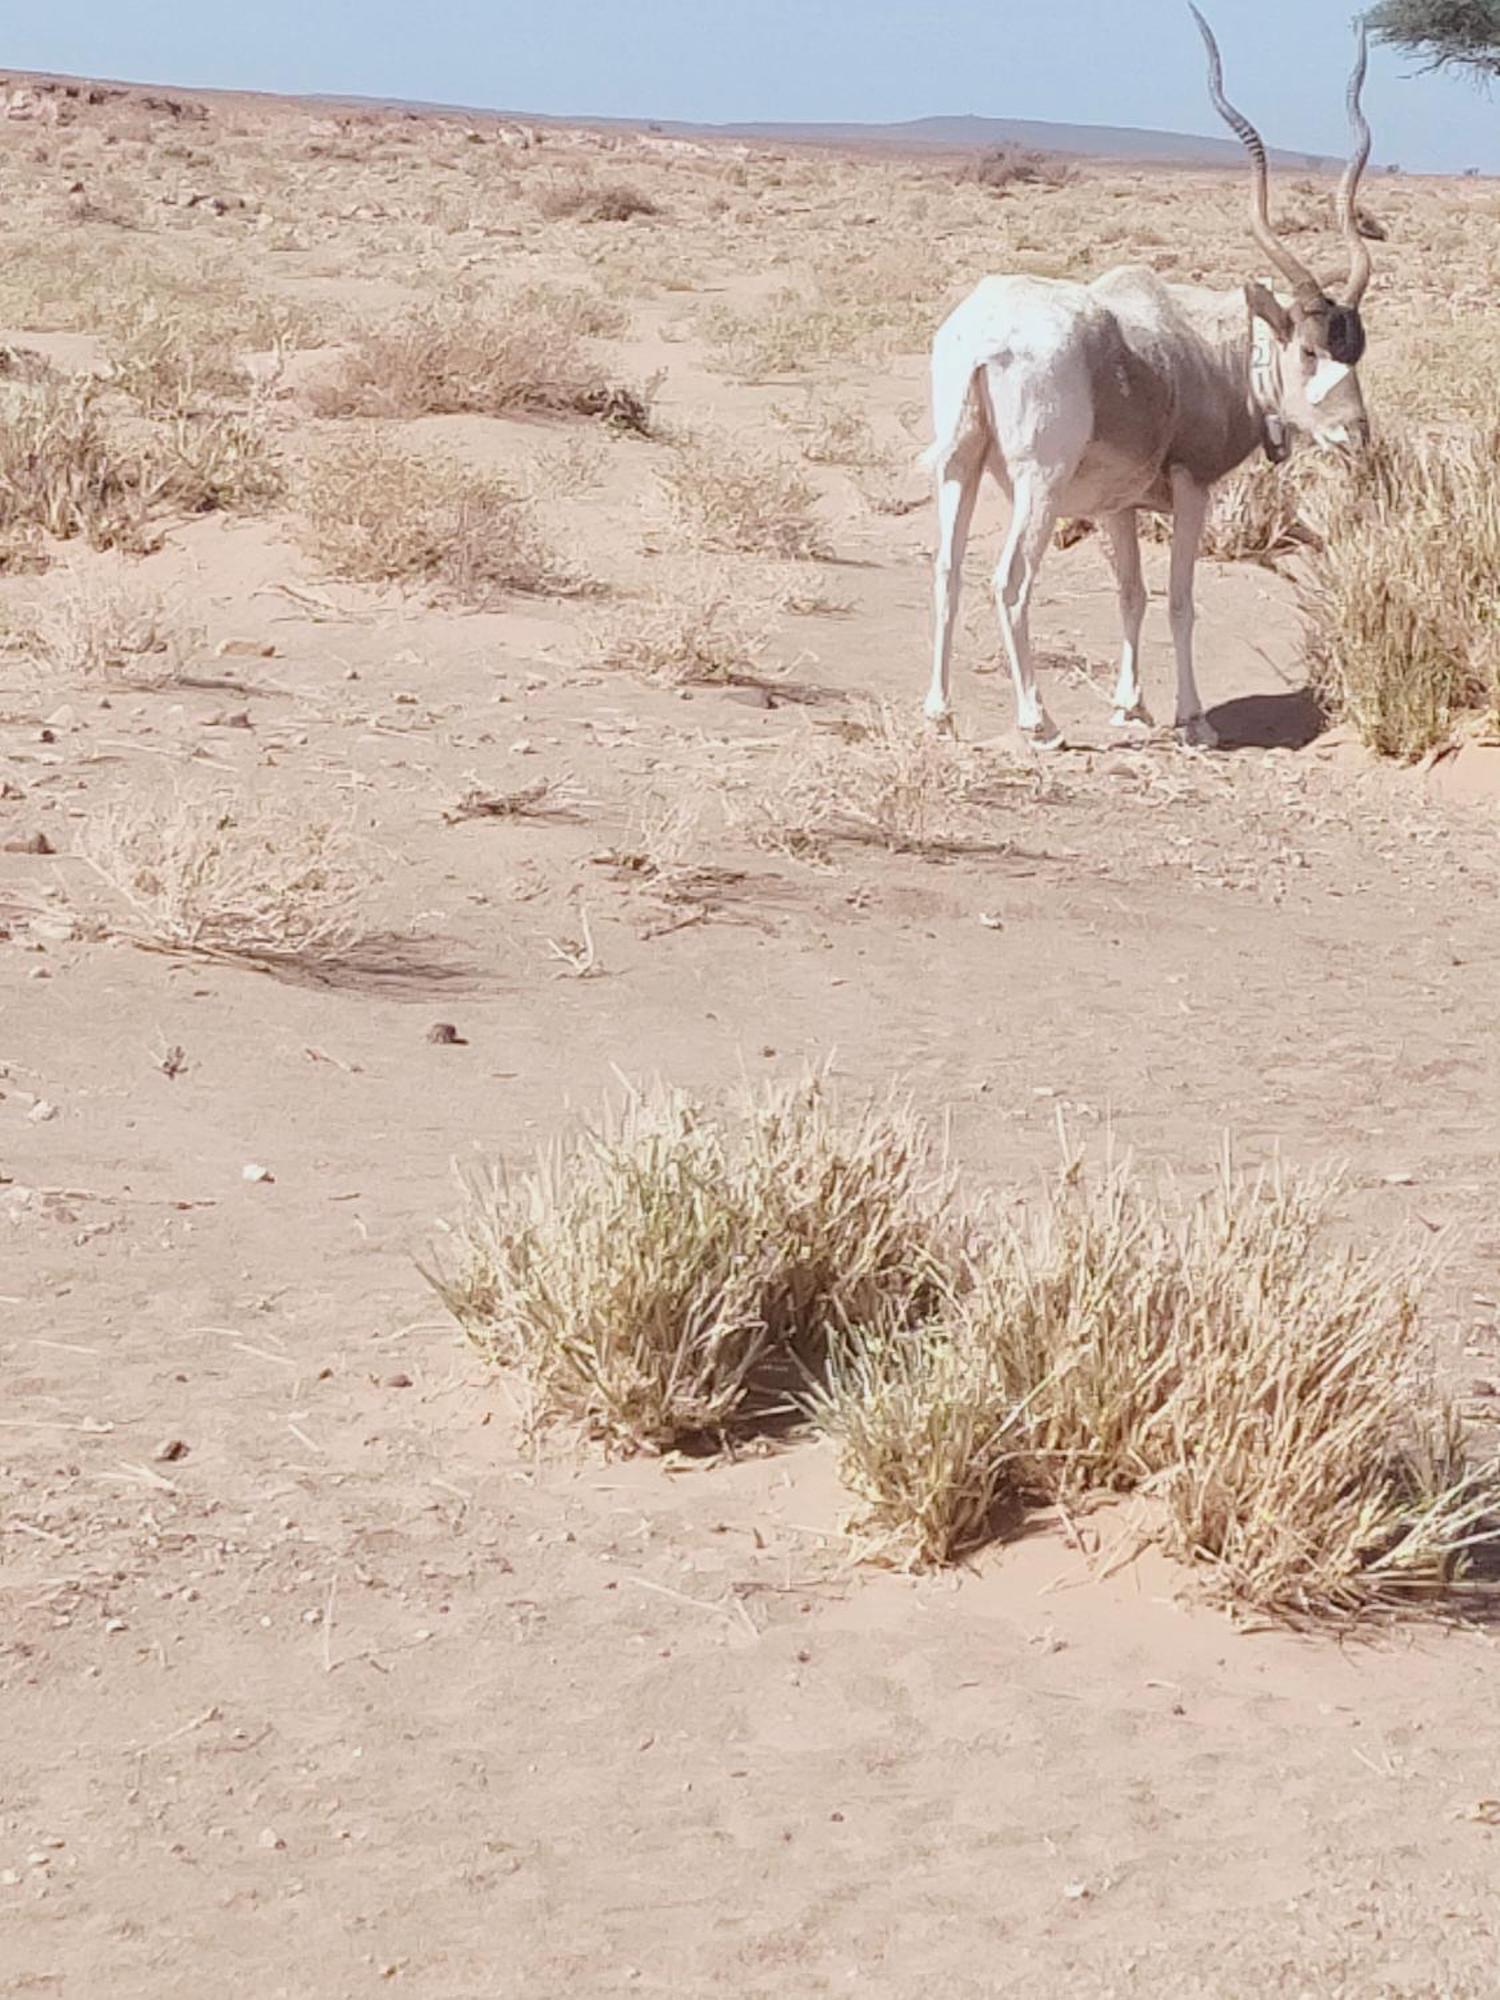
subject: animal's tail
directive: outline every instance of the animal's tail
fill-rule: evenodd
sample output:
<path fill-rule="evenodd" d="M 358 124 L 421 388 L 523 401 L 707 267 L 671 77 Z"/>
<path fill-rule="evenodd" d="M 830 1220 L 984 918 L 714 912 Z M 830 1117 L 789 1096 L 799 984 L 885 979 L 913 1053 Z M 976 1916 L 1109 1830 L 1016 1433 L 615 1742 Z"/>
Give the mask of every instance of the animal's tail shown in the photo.
<path fill-rule="evenodd" d="M 955 373 L 950 380 L 943 368 L 941 357 L 935 357 L 933 379 L 933 417 L 934 441 L 920 455 L 919 464 L 930 474 L 937 473 L 952 455 L 960 437 L 977 409 L 979 369 L 971 367 L 961 377 Z"/>

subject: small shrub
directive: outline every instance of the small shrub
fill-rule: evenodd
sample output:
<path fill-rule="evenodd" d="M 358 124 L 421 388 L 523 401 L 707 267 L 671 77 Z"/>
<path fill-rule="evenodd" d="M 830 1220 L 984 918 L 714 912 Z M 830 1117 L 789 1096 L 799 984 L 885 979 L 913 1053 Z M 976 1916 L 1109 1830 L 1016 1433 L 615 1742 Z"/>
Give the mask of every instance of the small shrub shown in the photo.
<path fill-rule="evenodd" d="M 1316 545 L 1318 538 L 1303 516 L 1309 473 L 1307 456 L 1297 455 L 1278 465 L 1262 456 L 1223 482 L 1215 492 L 1202 541 L 1202 552 L 1211 558 L 1274 565 L 1277 559 Z"/>
<path fill-rule="evenodd" d="M 257 513 L 277 504 L 286 494 L 287 471 L 268 425 L 256 411 L 246 413 L 228 412 L 198 416 L 179 415 L 154 431 L 142 447 L 144 487 L 153 503 L 193 515 L 214 512 Z"/>
<path fill-rule="evenodd" d="M 544 219 L 589 222 L 624 222 L 640 217 L 655 217 L 662 213 L 660 205 L 641 188 L 623 181 L 595 182 L 580 176 L 555 183 L 539 191 L 536 197 L 538 211 Z"/>
<path fill-rule="evenodd" d="M 516 313 L 580 337 L 604 340 L 624 339 L 630 329 L 630 315 L 623 305 L 600 292 L 583 286 L 537 281 L 520 287 L 513 296 L 512 308 Z"/>
<path fill-rule="evenodd" d="M 468 1188 L 456 1231 L 457 1268 L 433 1277 L 446 1304 L 483 1352 L 523 1373 L 539 1419 L 568 1418 L 616 1447 L 661 1449 L 784 1412 L 797 1368 L 816 1361 L 833 1326 L 853 1323 L 890 1293 L 924 1301 L 939 1281 L 947 1260 L 950 1184 L 931 1164 L 924 1135 L 900 1105 L 883 1106 L 847 1123 L 817 1081 L 756 1096 L 733 1124 L 713 1117 L 692 1099 L 660 1090 L 635 1095 L 549 1155 L 513 1188 L 498 1174 Z"/>
<path fill-rule="evenodd" d="M 1158 1506 L 1156 1537 L 1172 1555 L 1205 1567 L 1214 1592 L 1232 1604 L 1298 1621 L 1400 1613 L 1438 1602 L 1478 1552 L 1500 1546 L 1500 1467 L 1468 1465 L 1458 1413 L 1432 1385 L 1413 1300 L 1424 1266 L 1402 1250 L 1364 1259 L 1329 1242 L 1327 1218 L 1336 1182 L 1287 1174 L 1225 1175 L 1212 1195 L 1192 1204 L 1113 1159 L 1095 1182 L 1074 1161 L 1039 1208 L 975 1261 L 968 1286 L 935 1325 L 893 1341 L 888 1329 L 857 1330 L 812 1410 L 840 1442 L 846 1476 L 872 1507 L 871 1520 L 915 1556 L 942 1559 L 983 1529 L 980 1504 L 1081 1499 L 1094 1492 L 1144 1492 Z"/>
<path fill-rule="evenodd" d="M 963 177 L 987 188 L 1002 192 L 1016 186 L 1032 186 L 1055 191 L 1078 180 L 1078 168 L 1067 160 L 1009 143 L 996 146 L 985 153 L 965 171 Z"/>
<path fill-rule="evenodd" d="M 799 746 L 772 786 L 747 802 L 753 839 L 776 852 L 823 860 L 837 844 L 871 845 L 895 852 L 941 854 L 957 852 L 987 839 L 986 812 L 1006 795 L 1036 781 L 1019 767 L 1000 766 L 885 703 L 869 705 L 859 721 L 835 733 L 819 734 Z"/>
<path fill-rule="evenodd" d="M 740 309 L 716 301 L 699 312 L 696 321 L 718 367 L 745 381 L 802 375 L 834 361 L 849 359 L 860 347 L 860 330 L 838 300 L 812 297 L 790 286 L 782 287 L 760 304 Z"/>
<path fill-rule="evenodd" d="M 645 432 L 650 428 L 649 392 L 614 382 L 588 354 L 571 308 L 560 309 L 536 292 L 496 308 L 425 309 L 396 325 L 360 335 L 334 378 L 312 390 L 313 408 L 321 415 L 409 418 L 431 414 L 501 415 L 518 411 L 592 416 L 621 429 Z"/>
<path fill-rule="evenodd" d="M 140 492 L 139 468 L 116 446 L 99 407 L 99 385 L 74 379 L 48 380 L 0 390 L 0 541 L 35 530 L 65 540 L 80 536 L 96 548 L 140 547 L 145 531 L 146 507 Z"/>
<path fill-rule="evenodd" d="M 628 671 L 672 685 L 729 682 L 755 676 L 770 640 L 775 604 L 721 571 L 706 570 L 686 579 L 676 588 L 658 588 L 640 599 L 616 602 L 590 620 L 585 636 L 588 663 L 604 671 Z"/>
<path fill-rule="evenodd" d="M 225 328 L 182 313 L 145 306 L 134 311 L 108 346 L 112 382 L 150 415 L 184 416 L 223 400 L 245 395 L 250 387 L 250 374 Z"/>
<path fill-rule="evenodd" d="M 529 503 L 501 480 L 469 471 L 454 461 L 408 455 L 380 439 L 364 438 L 321 457 L 309 468 L 302 492 L 307 543 L 314 554 L 337 573 L 365 583 L 426 584 L 460 603 L 480 607 L 505 594 L 558 595 L 579 587 L 546 542 Z"/>
<path fill-rule="evenodd" d="M 158 592 L 125 578 L 75 570 L 23 619 L 20 640 L 45 665 L 62 673 L 139 687 L 159 687 L 175 681 L 194 653 L 205 644 L 203 633 L 170 607 Z"/>
<path fill-rule="evenodd" d="M 372 934 L 366 901 L 374 870 L 347 829 L 288 804 L 182 795 L 167 804 L 132 793 L 93 810 L 80 825 L 73 850 L 111 890 L 125 911 L 118 932 L 143 947 L 176 954 L 269 963 L 333 964 L 346 957 Z"/>
<path fill-rule="evenodd" d="M 802 410 L 777 409 L 776 418 L 799 438 L 801 455 L 811 464 L 855 468 L 894 468 L 894 455 L 878 441 L 867 413 L 857 405 L 811 398 Z"/>
<path fill-rule="evenodd" d="M 697 439 L 677 448 L 657 471 L 671 535 L 680 546 L 716 552 L 740 552 L 785 559 L 815 558 L 829 553 L 828 535 L 816 512 L 819 494 L 804 473 L 790 461 L 739 440 Z"/>
<path fill-rule="evenodd" d="M 1351 722 L 1364 742 L 1382 754 L 1412 760 L 1443 741 L 1466 713 L 1496 709 L 1500 696 L 1500 433 L 1458 428 L 1433 439 L 1387 439 L 1360 461 L 1327 474 L 1312 509 L 1322 547 L 1311 556 L 1303 599 L 1313 684 L 1332 716 Z"/>

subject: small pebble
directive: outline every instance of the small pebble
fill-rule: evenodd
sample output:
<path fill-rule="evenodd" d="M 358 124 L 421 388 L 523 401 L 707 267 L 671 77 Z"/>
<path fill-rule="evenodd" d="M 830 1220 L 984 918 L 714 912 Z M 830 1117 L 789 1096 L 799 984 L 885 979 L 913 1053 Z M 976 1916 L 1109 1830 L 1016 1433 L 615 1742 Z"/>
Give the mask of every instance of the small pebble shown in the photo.
<path fill-rule="evenodd" d="M 156 1450 L 154 1455 L 157 1462 L 166 1463 L 178 1462 L 187 1456 L 191 1447 L 181 1438 L 172 1438 L 164 1441 Z"/>
<path fill-rule="evenodd" d="M 436 1022 L 427 1032 L 426 1038 L 428 1042 L 436 1045 L 457 1046 L 467 1046 L 466 1040 L 459 1033 L 455 1024 L 448 1022 Z"/>
<path fill-rule="evenodd" d="M 383 1386 L 395 1389 L 405 1389 L 413 1386 L 412 1378 L 406 1372 L 396 1372 L 384 1377 Z"/>
<path fill-rule="evenodd" d="M 242 1170 L 242 1179 L 248 1183 L 274 1183 L 274 1175 L 268 1168 L 254 1163 L 248 1163 Z"/>

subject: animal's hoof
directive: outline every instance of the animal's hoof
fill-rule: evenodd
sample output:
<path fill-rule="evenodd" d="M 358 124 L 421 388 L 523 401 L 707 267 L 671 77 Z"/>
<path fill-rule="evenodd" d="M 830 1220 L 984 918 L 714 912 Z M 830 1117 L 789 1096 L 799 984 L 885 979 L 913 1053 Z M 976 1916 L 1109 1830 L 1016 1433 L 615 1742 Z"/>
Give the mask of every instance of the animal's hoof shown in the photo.
<path fill-rule="evenodd" d="M 956 727 L 951 709 L 946 707 L 938 709 L 928 707 L 924 712 L 928 728 L 933 734 L 946 737 L 953 737 L 956 733 Z"/>
<path fill-rule="evenodd" d="M 1020 732 L 1023 741 L 1033 750 L 1043 753 L 1051 753 L 1062 750 L 1065 746 L 1065 739 L 1055 723 L 1044 712 L 1036 724 L 1030 727 L 1022 726 Z"/>
<path fill-rule="evenodd" d="M 1207 750 L 1217 748 L 1220 740 L 1217 732 L 1204 715 L 1200 714 L 1184 720 L 1180 719 L 1176 725 L 1179 738 L 1184 748 Z"/>
<path fill-rule="evenodd" d="M 1129 708 L 1117 707 L 1112 714 L 1111 721 L 1112 727 L 1119 729 L 1127 729 L 1137 727 L 1149 729 L 1154 726 L 1152 716 L 1142 701 Z"/>

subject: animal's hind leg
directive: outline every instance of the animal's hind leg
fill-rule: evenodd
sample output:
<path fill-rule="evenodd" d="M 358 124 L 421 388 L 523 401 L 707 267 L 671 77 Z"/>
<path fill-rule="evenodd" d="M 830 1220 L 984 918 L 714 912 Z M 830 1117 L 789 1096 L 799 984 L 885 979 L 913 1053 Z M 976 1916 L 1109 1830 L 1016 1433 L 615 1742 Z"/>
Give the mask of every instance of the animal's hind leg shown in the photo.
<path fill-rule="evenodd" d="M 1012 524 L 995 578 L 997 612 L 1014 682 L 1018 727 L 1038 749 L 1061 748 L 1063 738 L 1042 704 L 1038 695 L 1029 632 L 1029 607 L 1040 565 L 1048 546 L 1057 516 L 1056 491 L 1042 478 L 1020 476 L 1014 483 Z"/>
<path fill-rule="evenodd" d="M 945 722 L 951 714 L 950 688 L 952 648 L 962 588 L 962 569 L 984 462 L 983 438 L 973 434 L 959 440 L 938 468 L 937 483 L 939 531 L 934 580 L 934 654 L 932 678 L 924 711 L 931 721 Z"/>
<path fill-rule="evenodd" d="M 1114 698 L 1113 724 L 1121 727 L 1136 723 L 1150 724 L 1151 718 L 1143 699 L 1140 674 L 1140 640 L 1148 599 L 1142 571 L 1137 514 L 1131 510 L 1107 516 L 1104 521 L 1117 583 L 1122 632 L 1122 656 Z"/>

